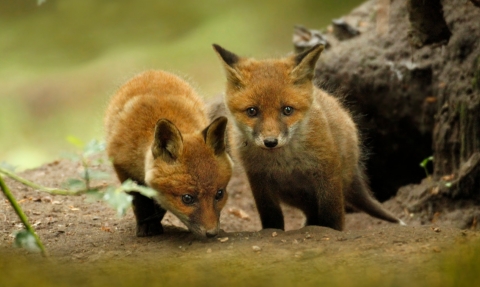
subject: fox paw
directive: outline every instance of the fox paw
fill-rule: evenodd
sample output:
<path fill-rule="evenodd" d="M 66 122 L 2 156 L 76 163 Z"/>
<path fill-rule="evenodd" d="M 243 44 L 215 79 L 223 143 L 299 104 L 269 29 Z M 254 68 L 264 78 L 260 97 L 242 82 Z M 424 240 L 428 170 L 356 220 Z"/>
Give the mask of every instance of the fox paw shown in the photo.
<path fill-rule="evenodd" d="M 154 221 L 156 222 L 147 222 L 139 224 L 137 224 L 136 236 L 139 237 L 146 237 L 158 235 L 163 234 L 163 228 L 160 222 Z"/>

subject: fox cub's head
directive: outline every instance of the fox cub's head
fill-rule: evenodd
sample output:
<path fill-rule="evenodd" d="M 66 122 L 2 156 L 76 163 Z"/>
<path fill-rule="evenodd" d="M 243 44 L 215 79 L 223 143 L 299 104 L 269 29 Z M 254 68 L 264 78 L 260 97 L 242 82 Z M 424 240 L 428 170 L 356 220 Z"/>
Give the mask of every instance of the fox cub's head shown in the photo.
<path fill-rule="evenodd" d="M 278 60 L 257 60 L 249 58 L 243 58 L 214 44 L 214 48 L 222 60 L 226 71 L 227 77 L 226 104 L 235 120 L 235 124 L 248 140 L 262 148 L 269 149 L 280 148 L 289 142 L 296 130 L 308 116 L 308 113 L 314 99 L 313 91 L 314 87 L 312 81 L 314 73 L 315 65 L 324 46 L 318 45 L 302 53 Z"/>
<path fill-rule="evenodd" d="M 213 237 L 218 234 L 220 213 L 226 202 L 227 198 L 226 188 L 232 173 L 231 161 L 225 150 L 225 131 L 227 120 L 224 116 L 215 120 L 201 132 L 194 134 L 182 135 L 173 123 L 165 119 L 159 120 L 156 125 L 153 144 L 147 154 L 145 180 L 148 185 L 158 191 L 158 195 L 156 199 L 162 207 L 174 213 L 197 237 Z"/>

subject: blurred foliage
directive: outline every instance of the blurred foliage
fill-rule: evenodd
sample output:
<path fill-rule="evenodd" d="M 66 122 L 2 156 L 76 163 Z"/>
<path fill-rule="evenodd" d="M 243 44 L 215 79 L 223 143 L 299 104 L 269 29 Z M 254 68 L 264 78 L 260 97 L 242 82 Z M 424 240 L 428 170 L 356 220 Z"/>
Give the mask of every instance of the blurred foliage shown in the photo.
<path fill-rule="evenodd" d="M 97 187 L 91 185 L 92 180 L 96 180 L 105 179 L 110 177 L 109 173 L 93 169 L 103 162 L 101 153 L 105 151 L 105 143 L 94 140 L 85 145 L 78 138 L 70 137 L 67 139 L 78 148 L 83 148 L 82 152 L 72 155 L 71 159 L 81 162 L 83 169 L 80 173 L 79 178 L 70 178 L 63 184 L 66 190 L 45 187 L 32 182 L 15 174 L 8 166 L 4 166 L 0 162 L 0 189 L 3 193 L 26 229 L 18 232 L 14 235 L 14 246 L 33 251 L 37 251 L 42 252 L 42 255 L 47 256 L 46 251 L 40 239 L 36 234 L 25 213 L 4 181 L 2 175 L 7 176 L 25 185 L 50 194 L 75 195 L 81 195 L 85 193 L 95 200 L 102 200 L 108 204 L 117 211 L 117 216 L 124 216 L 127 210 L 131 205 L 133 196 L 128 193 L 134 191 L 151 198 L 157 195 L 156 191 L 149 187 L 139 185 L 130 179 L 126 180 L 118 187 L 103 184 Z"/>
<path fill-rule="evenodd" d="M 117 216 L 124 216 L 127 210 L 131 205 L 133 198 L 128 192 L 135 191 L 147 197 L 154 197 L 158 194 L 154 189 L 144 186 L 139 185 L 130 179 L 126 180 L 119 186 L 107 186 L 103 185 L 97 187 L 92 185 L 92 181 L 97 180 L 107 179 L 111 176 L 108 172 L 94 169 L 104 162 L 104 158 L 100 154 L 105 151 L 106 146 L 104 142 L 93 140 L 86 144 L 74 137 L 68 137 L 68 141 L 82 150 L 82 152 L 70 155 L 69 158 L 75 161 L 79 161 L 83 168 L 78 178 L 69 178 L 62 186 L 73 192 L 85 191 L 91 198 L 104 201 L 117 211 Z"/>
<path fill-rule="evenodd" d="M 217 43 L 242 55 L 262 57 L 282 55 L 292 51 L 291 38 L 294 24 L 299 24 L 318 29 L 325 28 L 331 20 L 345 14 L 363 1 L 359 0 L 336 1 L 332 0 L 235 1 L 229 0 L 182 1 L 70 0 L 48 0 L 39 6 L 35 0 L 1 0 L 0 5 L 0 51 L 2 58 L 0 69 L 0 161 L 6 161 L 21 168 L 32 167 L 58 157 L 60 151 L 70 149 L 65 139 L 68 134 L 76 134 L 81 140 L 103 137 L 102 118 L 107 100 L 122 83 L 135 74 L 150 68 L 169 70 L 187 78 L 205 98 L 220 93 L 223 88 L 223 72 L 211 47 L 211 43 Z"/>
<path fill-rule="evenodd" d="M 480 286 L 480 276 L 478 269 L 480 262 L 480 246 L 478 241 L 455 248 L 437 257 L 437 261 L 430 260 L 426 262 L 418 258 L 427 254 L 410 254 L 409 264 L 403 267 L 396 264 L 383 266 L 377 263 L 353 265 L 341 264 L 335 268 L 328 262 L 328 257 L 321 256 L 307 260 L 298 260 L 291 258 L 275 261 L 256 254 L 247 254 L 234 250 L 215 253 L 201 258 L 190 256 L 186 252 L 182 256 L 160 257 L 154 252 L 138 257 L 132 256 L 125 258 L 117 257 L 96 262 L 87 262 L 66 260 L 62 264 L 20 256 L 0 256 L 0 286 L 143 286 L 263 286 L 336 286 L 349 287 L 372 286 L 406 286 L 417 287 L 424 286 L 447 287 Z"/>
<path fill-rule="evenodd" d="M 18 231 L 15 235 L 14 245 L 17 247 L 26 249 L 33 252 L 41 252 L 41 250 L 36 241 L 35 237 L 30 231 L 26 230 L 20 230 L 22 231 Z"/>

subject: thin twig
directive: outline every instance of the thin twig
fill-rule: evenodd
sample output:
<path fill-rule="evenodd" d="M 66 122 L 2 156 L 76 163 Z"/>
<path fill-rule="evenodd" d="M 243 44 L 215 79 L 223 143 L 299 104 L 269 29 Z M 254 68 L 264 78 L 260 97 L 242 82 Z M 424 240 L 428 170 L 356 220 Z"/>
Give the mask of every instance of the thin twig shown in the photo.
<path fill-rule="evenodd" d="M 37 244 L 40 249 L 43 256 L 47 258 L 47 253 L 40 239 L 33 228 L 31 227 L 25 214 L 19 205 L 7 186 L 4 181 L 2 176 L 0 176 L 0 187 L 12 206 L 27 230 L 28 231 L 33 235 Z"/>
<path fill-rule="evenodd" d="M 40 191 L 46 192 L 55 195 L 80 195 L 88 191 L 89 190 L 77 190 L 75 191 L 62 189 L 50 188 L 39 185 L 21 177 L 12 172 L 9 171 L 3 168 L 0 168 L 0 173 L 2 173 L 7 176 L 27 186 L 31 187 Z"/>
<path fill-rule="evenodd" d="M 90 188 L 90 179 L 89 168 L 88 164 L 83 156 L 82 157 L 82 163 L 84 170 L 85 174 L 84 172 L 85 178 L 84 176 L 86 188 L 88 191 Z"/>

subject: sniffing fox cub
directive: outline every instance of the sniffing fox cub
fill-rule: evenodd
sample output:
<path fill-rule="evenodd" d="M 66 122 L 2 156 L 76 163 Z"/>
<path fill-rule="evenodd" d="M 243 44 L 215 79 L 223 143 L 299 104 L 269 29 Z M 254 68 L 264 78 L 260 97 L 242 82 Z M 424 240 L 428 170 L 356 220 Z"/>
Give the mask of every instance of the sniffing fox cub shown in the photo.
<path fill-rule="evenodd" d="M 227 81 L 225 104 L 234 124 L 233 135 L 229 136 L 232 152 L 242 163 L 248 177 L 260 216 L 263 228 L 284 228 L 284 221 L 280 205 L 280 200 L 302 210 L 306 216 L 306 225 L 320 225 L 342 230 L 344 226 L 344 211 L 346 205 L 362 210 L 373 216 L 389 221 L 403 224 L 403 222 L 387 211 L 371 196 L 361 164 L 358 134 L 357 129 L 350 115 L 334 97 L 315 87 L 312 82 L 315 65 L 324 47 L 319 45 L 300 54 L 277 60 L 258 60 L 240 57 L 217 45 L 213 46 L 225 66 Z"/>
<path fill-rule="evenodd" d="M 197 237 L 212 237 L 218 234 L 220 212 L 227 200 L 226 186 L 231 176 L 232 168 L 231 161 L 225 150 L 225 130 L 228 119 L 220 117 L 207 126 L 208 122 L 204 104 L 196 93 L 186 82 L 174 75 L 160 71 L 148 71 L 135 77 L 122 86 L 112 98 L 106 112 L 105 121 L 107 151 L 119 179 L 122 182 L 129 178 L 137 182 L 154 188 L 159 193 L 153 200 L 133 191 L 133 206 L 137 224 L 136 236 L 149 236 L 164 233 L 160 222 L 167 210 L 176 215 Z"/>

